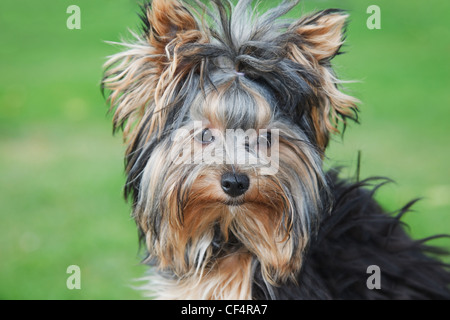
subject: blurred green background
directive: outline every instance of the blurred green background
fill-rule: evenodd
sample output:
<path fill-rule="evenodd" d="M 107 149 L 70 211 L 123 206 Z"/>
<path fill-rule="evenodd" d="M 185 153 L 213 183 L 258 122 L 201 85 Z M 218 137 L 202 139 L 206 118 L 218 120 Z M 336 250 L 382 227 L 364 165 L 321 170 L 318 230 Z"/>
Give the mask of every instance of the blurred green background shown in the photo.
<path fill-rule="evenodd" d="M 140 265 L 136 228 L 129 215 L 130 207 L 122 198 L 124 149 L 120 135 L 112 137 L 111 120 L 99 88 L 105 57 L 119 50 L 103 41 L 130 38 L 127 28 L 136 30 L 139 24 L 137 1 L 129 0 L 118 1 L 96 0 L 22 1 L 2 0 L 0 6 L 0 230 L 0 299 L 139 299 L 142 295 L 133 289 L 134 279 L 144 274 L 146 268 Z M 348 10 L 351 16 L 345 54 L 335 59 L 337 73 L 344 79 L 360 81 L 348 85 L 348 91 L 361 99 L 360 125 L 350 124 L 343 139 L 336 137 L 330 146 L 326 166 L 347 166 L 343 176 L 351 177 L 355 175 L 357 151 L 362 151 L 361 177 L 388 176 L 397 182 L 381 189 L 377 197 L 388 210 L 395 210 L 413 198 L 424 197 L 405 218 L 413 237 L 418 238 L 438 233 L 450 233 L 450 137 L 448 132 L 450 115 L 450 29 L 448 23 L 450 2 L 443 0 L 424 3 L 420 1 L 356 0 L 314 1 L 304 1 L 289 16 L 296 17 L 303 11 L 336 7 Z M 68 290 L 66 286 L 66 268 L 73 264 L 81 267 L 81 290 Z M 370 30 L 366 27 L 367 7 L 374 4 L 381 7 L 381 30 Z M 81 30 L 68 30 L 66 8 L 73 3 L 81 7 Z M 439 240 L 435 244 L 450 247 L 450 240 Z M 279 2 L 263 0 L 263 7 Z"/>

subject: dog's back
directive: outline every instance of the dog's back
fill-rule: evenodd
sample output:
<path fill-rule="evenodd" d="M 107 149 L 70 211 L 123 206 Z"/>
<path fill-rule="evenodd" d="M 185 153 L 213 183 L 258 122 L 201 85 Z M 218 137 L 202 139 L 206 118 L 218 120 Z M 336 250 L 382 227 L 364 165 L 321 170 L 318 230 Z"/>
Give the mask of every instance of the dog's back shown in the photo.
<path fill-rule="evenodd" d="M 335 200 L 334 208 L 330 214 L 325 214 L 316 236 L 311 240 L 297 284 L 293 283 L 277 287 L 268 288 L 260 278 L 256 280 L 253 293 L 256 299 L 428 299 L 450 299 L 450 275 L 448 271 L 450 266 L 430 256 L 448 256 L 448 252 L 437 247 L 425 244 L 426 242 L 439 236 L 418 240 L 411 239 L 404 230 L 405 224 L 400 220 L 415 202 L 411 202 L 396 213 L 386 213 L 375 200 L 374 195 L 378 188 L 388 181 L 381 179 L 369 179 L 355 183 L 338 179 L 336 172 L 327 176 L 331 182 Z"/>

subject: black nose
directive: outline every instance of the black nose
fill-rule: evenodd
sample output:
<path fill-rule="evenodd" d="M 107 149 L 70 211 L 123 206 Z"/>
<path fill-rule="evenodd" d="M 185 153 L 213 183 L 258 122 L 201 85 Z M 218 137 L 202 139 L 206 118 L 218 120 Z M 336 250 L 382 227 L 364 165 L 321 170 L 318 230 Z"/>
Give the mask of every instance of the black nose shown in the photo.
<path fill-rule="evenodd" d="M 242 195 L 248 190 L 250 183 L 248 176 L 244 174 L 232 173 L 229 172 L 222 175 L 221 181 L 221 185 L 224 192 L 230 196 L 235 197 Z"/>

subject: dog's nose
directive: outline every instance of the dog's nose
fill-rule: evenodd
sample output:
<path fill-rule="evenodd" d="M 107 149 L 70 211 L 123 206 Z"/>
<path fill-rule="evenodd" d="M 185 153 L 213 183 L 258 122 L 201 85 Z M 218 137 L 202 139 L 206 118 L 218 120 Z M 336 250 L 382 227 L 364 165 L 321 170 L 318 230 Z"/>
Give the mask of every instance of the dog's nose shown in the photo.
<path fill-rule="evenodd" d="M 228 172 L 228 173 L 223 174 L 221 180 L 221 184 L 222 188 L 226 194 L 233 197 L 237 197 L 244 194 L 248 190 L 250 183 L 248 176 L 244 174 L 232 173 Z"/>

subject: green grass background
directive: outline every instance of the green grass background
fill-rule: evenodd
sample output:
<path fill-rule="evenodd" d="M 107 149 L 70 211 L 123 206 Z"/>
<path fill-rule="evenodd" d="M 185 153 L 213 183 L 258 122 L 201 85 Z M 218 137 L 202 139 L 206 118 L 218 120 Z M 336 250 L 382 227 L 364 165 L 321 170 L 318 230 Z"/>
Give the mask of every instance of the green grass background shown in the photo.
<path fill-rule="evenodd" d="M 146 269 L 139 262 L 136 227 L 129 215 L 130 209 L 122 198 L 123 174 L 123 147 L 120 135 L 113 137 L 107 107 L 98 89 L 105 57 L 118 49 L 103 42 L 129 36 L 126 28 L 136 29 L 139 24 L 137 2 L 130 0 L 117 1 L 97 0 L 24 1 L 2 0 L 0 10 L 0 299 L 136 299 L 142 296 L 131 288 L 134 279 L 142 275 Z M 405 218 L 414 237 L 418 238 L 438 233 L 450 233 L 450 144 L 449 130 L 450 108 L 450 29 L 448 25 L 450 2 L 443 0 L 424 3 L 420 1 L 356 0 L 305 1 L 290 14 L 293 18 L 303 11 L 333 7 L 348 9 L 351 16 L 345 49 L 348 53 L 335 59 L 337 72 L 344 79 L 360 81 L 348 85 L 349 91 L 361 100 L 360 125 L 350 124 L 343 139 L 336 137 L 329 148 L 327 166 L 346 166 L 345 176 L 354 177 L 357 151 L 362 151 L 361 178 L 375 175 L 388 176 L 397 182 L 381 189 L 377 197 L 388 210 L 395 210 L 413 198 L 424 197 Z M 66 268 L 73 263 L 81 267 L 81 290 L 68 290 L 66 286 Z M 373 3 L 381 7 L 381 30 L 369 30 L 366 26 L 366 8 Z M 66 7 L 76 3 L 81 9 L 81 30 L 68 30 Z M 450 247 L 449 241 L 441 240 L 437 244 Z M 262 1 L 264 7 L 276 1 Z"/>

